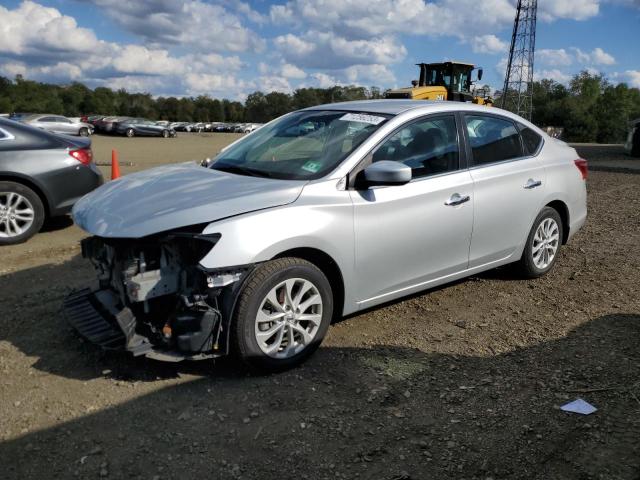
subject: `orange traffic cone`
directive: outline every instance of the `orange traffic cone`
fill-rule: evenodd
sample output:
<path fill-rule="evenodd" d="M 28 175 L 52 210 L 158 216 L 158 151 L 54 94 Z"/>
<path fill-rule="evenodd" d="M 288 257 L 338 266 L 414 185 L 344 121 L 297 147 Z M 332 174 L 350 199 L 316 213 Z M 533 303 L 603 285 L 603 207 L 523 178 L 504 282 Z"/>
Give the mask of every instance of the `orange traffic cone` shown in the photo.
<path fill-rule="evenodd" d="M 114 180 L 120 177 L 120 172 L 118 160 L 118 154 L 116 150 L 112 150 L 111 172 L 111 179 Z"/>

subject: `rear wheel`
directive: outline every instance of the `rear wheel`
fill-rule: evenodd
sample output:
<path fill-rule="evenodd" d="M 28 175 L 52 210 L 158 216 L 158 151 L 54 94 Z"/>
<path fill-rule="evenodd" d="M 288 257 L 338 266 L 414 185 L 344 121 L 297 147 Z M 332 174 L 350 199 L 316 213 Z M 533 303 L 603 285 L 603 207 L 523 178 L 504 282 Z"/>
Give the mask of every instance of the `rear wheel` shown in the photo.
<path fill-rule="evenodd" d="M 631 155 L 636 157 L 640 157 L 640 124 L 638 124 L 635 129 L 634 136 L 633 134 L 632 140 Z"/>
<path fill-rule="evenodd" d="M 134 129 L 130 128 L 125 131 L 127 137 L 131 138 L 135 136 L 135 132 Z"/>
<path fill-rule="evenodd" d="M 527 278 L 536 278 L 545 274 L 550 271 L 555 263 L 562 242 L 563 234 L 563 227 L 561 218 L 558 212 L 554 209 L 550 207 L 545 207 L 538 215 L 529 234 L 523 254 L 520 260 L 516 265 L 518 272 L 523 276 Z"/>
<path fill-rule="evenodd" d="M 21 184 L 13 182 L 0 182 L 0 245 L 7 245 L 21 243 L 29 239 L 39 231 L 44 221 L 45 215 L 44 207 L 41 200 L 35 192 L 29 188 Z"/>
<path fill-rule="evenodd" d="M 333 314 L 333 301 L 331 287 L 325 275 L 314 264 L 302 259 L 289 257 L 271 261 L 258 266 L 248 279 L 240 292 L 233 322 L 233 334 L 235 349 L 244 362 L 255 368 L 271 371 L 283 370 L 299 364 L 309 356 L 318 348 L 328 329 Z"/>

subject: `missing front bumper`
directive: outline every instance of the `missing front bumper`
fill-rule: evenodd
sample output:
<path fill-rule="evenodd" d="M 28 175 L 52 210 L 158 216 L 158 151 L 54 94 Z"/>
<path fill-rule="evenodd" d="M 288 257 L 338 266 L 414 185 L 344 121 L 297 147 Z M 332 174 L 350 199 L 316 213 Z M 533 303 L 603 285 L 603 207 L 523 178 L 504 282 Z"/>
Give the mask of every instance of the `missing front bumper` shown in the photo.
<path fill-rule="evenodd" d="M 63 308 L 68 323 L 86 340 L 106 350 L 126 351 L 136 356 L 143 356 L 165 361 L 197 360 L 222 356 L 224 352 L 214 351 L 217 347 L 210 340 L 215 328 L 220 323 L 219 312 L 194 313 L 190 318 L 186 313 L 177 318 L 184 325 L 190 323 L 195 325 L 192 330 L 184 330 L 176 339 L 176 348 L 166 345 L 155 345 L 146 337 L 136 332 L 136 318 L 128 307 L 118 308 L 117 296 L 109 290 L 92 291 L 87 288 L 70 294 L 64 301 Z M 197 347 L 201 347 L 202 351 L 192 351 Z M 190 351 L 180 351 L 179 348 Z"/>

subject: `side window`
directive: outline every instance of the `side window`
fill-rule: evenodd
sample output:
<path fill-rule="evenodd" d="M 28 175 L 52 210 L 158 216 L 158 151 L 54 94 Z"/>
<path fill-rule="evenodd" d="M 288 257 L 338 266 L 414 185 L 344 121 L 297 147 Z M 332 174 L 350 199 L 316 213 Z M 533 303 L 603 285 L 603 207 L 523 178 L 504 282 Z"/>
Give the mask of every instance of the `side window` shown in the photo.
<path fill-rule="evenodd" d="M 401 162 L 412 168 L 413 178 L 423 177 L 458 170 L 459 166 L 459 154 L 458 139 L 455 118 L 452 114 L 447 116 L 429 117 L 416 121 L 398 130 L 381 145 L 373 154 L 373 161 L 389 160 Z"/>
<path fill-rule="evenodd" d="M 8 137 L 3 130 L 0 129 L 0 140 L 5 139 Z"/>
<path fill-rule="evenodd" d="M 59 123 L 72 123 L 67 118 L 63 117 L 55 117 L 55 121 Z"/>
<path fill-rule="evenodd" d="M 534 155 L 538 150 L 542 142 L 542 137 L 531 129 L 523 125 L 519 124 L 518 125 L 522 139 L 525 155 Z"/>
<path fill-rule="evenodd" d="M 39 122 L 56 122 L 56 121 L 55 117 L 43 117 L 36 120 Z"/>
<path fill-rule="evenodd" d="M 465 115 L 466 126 L 473 157 L 473 162 L 477 165 L 509 160 L 523 156 L 522 148 L 518 131 L 512 121 L 491 116 L 477 115 Z"/>

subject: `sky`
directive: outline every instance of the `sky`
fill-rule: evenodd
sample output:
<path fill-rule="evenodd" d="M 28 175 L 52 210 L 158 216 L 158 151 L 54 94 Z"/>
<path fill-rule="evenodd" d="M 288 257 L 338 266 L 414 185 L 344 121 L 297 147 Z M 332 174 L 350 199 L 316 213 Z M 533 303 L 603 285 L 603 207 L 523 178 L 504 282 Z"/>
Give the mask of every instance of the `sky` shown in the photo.
<path fill-rule="evenodd" d="M 415 63 L 455 60 L 473 63 L 484 68 L 483 82 L 499 90 L 502 84 L 515 12 L 515 0 L 267 0 L 244 1 L 222 0 L 15 0 L 0 0 L 0 74 L 13 79 L 18 73 L 29 79 L 64 84 L 77 80 L 92 87 L 103 86 L 135 92 L 148 92 L 156 96 L 195 96 L 205 94 L 215 97 L 242 100 L 254 90 L 291 92 L 297 88 L 342 85 L 378 86 L 382 89 L 407 86 L 418 76 Z M 534 77 L 549 78 L 565 83 L 580 70 L 603 73 L 613 83 L 624 82 L 640 89 L 640 0 L 539 0 Z"/>

